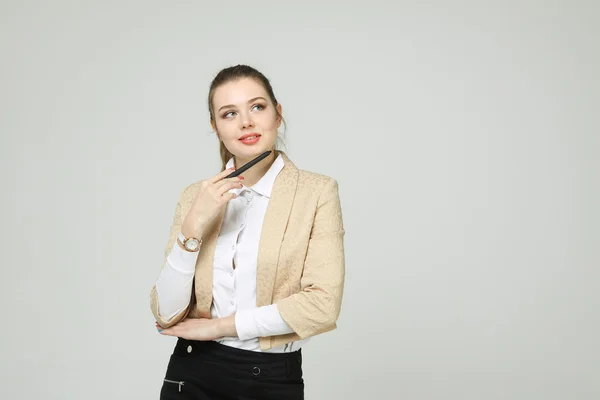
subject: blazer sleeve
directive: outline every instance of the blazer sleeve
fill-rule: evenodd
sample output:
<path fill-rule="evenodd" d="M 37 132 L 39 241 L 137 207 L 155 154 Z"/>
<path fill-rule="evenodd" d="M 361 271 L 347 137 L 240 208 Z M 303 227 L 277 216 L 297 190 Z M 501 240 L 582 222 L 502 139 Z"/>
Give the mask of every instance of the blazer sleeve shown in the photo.
<path fill-rule="evenodd" d="M 165 250 L 163 262 L 163 268 L 167 260 L 167 258 L 176 242 L 177 236 L 181 228 L 183 220 L 182 209 L 182 200 L 189 188 L 189 187 L 182 191 L 178 200 L 170 230 L 169 238 Z M 150 306 L 155 319 L 161 327 L 166 328 L 173 326 L 186 317 L 189 312 L 191 300 L 185 308 L 169 320 L 165 320 L 159 313 L 158 300 L 156 288 L 155 284 L 150 293 Z M 194 294 L 194 290 L 192 285 L 192 298 Z"/>
<path fill-rule="evenodd" d="M 282 317 L 288 324 L 302 339 L 334 329 L 341 309 L 345 275 L 344 230 L 337 181 L 331 178 L 324 186 L 318 201 L 304 265 L 300 292 L 294 294 L 277 302 L 277 306 Z"/>

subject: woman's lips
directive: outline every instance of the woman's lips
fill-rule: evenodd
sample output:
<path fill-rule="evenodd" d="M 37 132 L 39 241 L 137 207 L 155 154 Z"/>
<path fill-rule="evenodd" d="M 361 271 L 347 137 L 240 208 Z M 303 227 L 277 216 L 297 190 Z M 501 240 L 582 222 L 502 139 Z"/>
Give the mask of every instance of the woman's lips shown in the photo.
<path fill-rule="evenodd" d="M 250 136 L 239 140 L 244 144 L 251 145 L 256 143 L 259 141 L 260 137 L 260 135 L 256 135 L 254 136 Z"/>

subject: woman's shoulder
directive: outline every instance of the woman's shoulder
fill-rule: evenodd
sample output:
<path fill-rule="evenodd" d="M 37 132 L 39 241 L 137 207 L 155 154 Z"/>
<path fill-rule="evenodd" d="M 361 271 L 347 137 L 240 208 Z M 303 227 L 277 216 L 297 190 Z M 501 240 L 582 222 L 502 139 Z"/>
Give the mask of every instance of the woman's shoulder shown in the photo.
<path fill-rule="evenodd" d="M 305 184 L 312 185 L 316 185 L 320 186 L 333 183 L 333 182 L 337 182 L 335 178 L 324 174 L 308 170 L 298 169 L 299 176 L 299 180 L 301 180 Z"/>
<path fill-rule="evenodd" d="M 293 170 L 297 170 L 298 174 L 298 187 L 315 188 L 320 187 L 322 188 L 327 185 L 337 185 L 337 180 L 333 177 L 317 172 L 299 168 L 294 164 L 284 152 L 281 152 L 284 159 L 289 166 Z"/>
<path fill-rule="evenodd" d="M 320 173 L 306 170 L 298 169 L 298 184 L 297 189 L 306 193 L 310 193 L 315 196 L 320 197 L 324 195 L 337 194 L 338 190 L 338 181 L 333 177 Z"/>

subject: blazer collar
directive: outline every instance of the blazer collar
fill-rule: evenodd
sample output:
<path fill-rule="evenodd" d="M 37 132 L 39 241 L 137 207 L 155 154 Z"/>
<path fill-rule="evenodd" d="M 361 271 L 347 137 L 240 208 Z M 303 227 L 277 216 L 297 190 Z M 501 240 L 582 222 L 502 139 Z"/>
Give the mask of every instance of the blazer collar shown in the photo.
<path fill-rule="evenodd" d="M 257 262 L 257 289 L 256 306 L 259 307 L 271 304 L 281 245 L 296 193 L 299 173 L 298 169 L 283 151 L 277 151 L 283 161 L 283 167 L 275 179 L 261 232 Z M 206 229 L 196 266 L 195 283 L 194 288 L 199 316 L 205 318 L 211 318 L 210 311 L 212 300 L 213 272 L 213 263 L 216 245 L 225 212 L 224 206 Z"/>

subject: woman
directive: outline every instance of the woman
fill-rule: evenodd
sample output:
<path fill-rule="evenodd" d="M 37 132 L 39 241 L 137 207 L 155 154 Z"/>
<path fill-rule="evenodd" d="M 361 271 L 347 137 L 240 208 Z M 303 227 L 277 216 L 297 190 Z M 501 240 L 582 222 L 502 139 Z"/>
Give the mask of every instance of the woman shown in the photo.
<path fill-rule="evenodd" d="M 303 399 L 302 357 L 301 349 L 312 336 L 335 329 L 341 305 L 345 270 L 343 238 L 344 232 L 337 182 L 330 177 L 297 169 L 284 152 L 275 149 L 278 130 L 283 120 L 281 108 L 266 77 L 249 66 L 239 65 L 221 70 L 211 84 L 208 101 L 211 124 L 219 139 L 223 171 L 213 177 L 192 184 L 183 190 L 177 204 L 161 273 L 151 292 L 151 306 L 160 334 L 179 337 L 169 363 L 160 399 Z M 268 150 L 272 153 L 239 177 L 225 179 L 232 171 Z"/>

